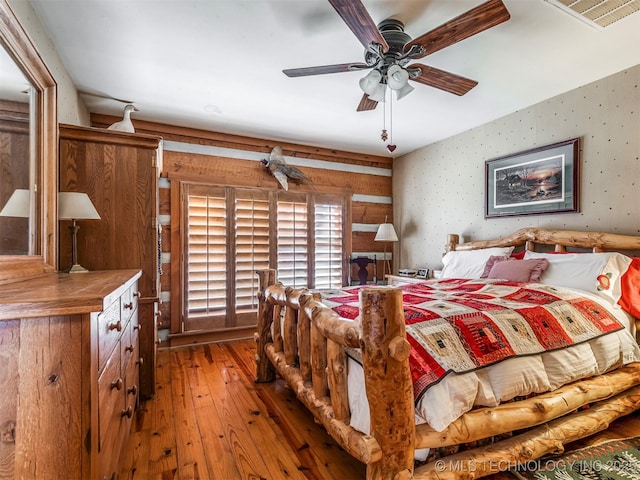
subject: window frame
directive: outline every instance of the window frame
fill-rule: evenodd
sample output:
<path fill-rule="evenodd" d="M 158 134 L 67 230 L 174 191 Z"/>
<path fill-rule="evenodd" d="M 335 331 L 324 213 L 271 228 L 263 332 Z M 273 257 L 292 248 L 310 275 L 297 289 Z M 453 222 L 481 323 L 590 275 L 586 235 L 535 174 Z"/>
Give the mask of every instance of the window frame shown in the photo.
<path fill-rule="evenodd" d="M 342 205 L 342 250 L 341 254 L 342 284 L 347 285 L 349 267 L 348 260 L 351 249 L 351 201 L 352 193 L 350 188 L 325 188 L 319 192 L 308 187 L 292 192 L 240 185 L 222 185 L 191 178 L 176 178 L 176 175 L 171 175 L 171 217 L 172 221 L 171 242 L 171 334 L 192 333 L 192 329 L 185 329 L 186 311 L 186 300 L 188 296 L 188 286 L 186 281 L 187 223 L 188 219 L 186 214 L 188 189 L 192 185 L 217 188 L 229 188 L 233 190 L 254 190 L 267 195 L 269 199 L 270 213 L 269 268 L 277 269 L 277 239 L 274 234 L 277 224 L 276 215 L 278 198 L 304 198 L 307 204 L 308 218 L 308 237 L 312 239 L 308 242 L 309 254 L 307 260 L 308 281 L 311 289 L 315 283 L 314 267 L 315 245 L 313 239 L 315 232 L 313 205 L 327 201 Z M 235 308 L 229 309 L 235 301 L 235 282 L 235 268 L 228 268 L 227 273 L 227 312 L 222 323 L 218 322 L 213 328 L 201 326 L 204 331 L 246 328 L 245 321 L 237 322 Z M 227 215 L 234 215 L 234 203 L 227 201 Z M 235 238 L 235 230 L 227 232 L 227 238 Z M 250 312 L 252 319 L 251 326 L 256 324 L 255 312 Z M 180 225 L 175 229 L 173 225 Z"/>

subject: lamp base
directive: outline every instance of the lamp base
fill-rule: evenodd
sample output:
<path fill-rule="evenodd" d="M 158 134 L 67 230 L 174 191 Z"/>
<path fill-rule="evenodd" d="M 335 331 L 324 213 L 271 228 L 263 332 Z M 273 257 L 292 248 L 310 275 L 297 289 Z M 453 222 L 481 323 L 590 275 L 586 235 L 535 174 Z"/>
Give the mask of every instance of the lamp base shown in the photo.
<path fill-rule="evenodd" d="M 64 270 L 64 273 L 81 273 L 88 272 L 89 270 L 76 263 Z"/>

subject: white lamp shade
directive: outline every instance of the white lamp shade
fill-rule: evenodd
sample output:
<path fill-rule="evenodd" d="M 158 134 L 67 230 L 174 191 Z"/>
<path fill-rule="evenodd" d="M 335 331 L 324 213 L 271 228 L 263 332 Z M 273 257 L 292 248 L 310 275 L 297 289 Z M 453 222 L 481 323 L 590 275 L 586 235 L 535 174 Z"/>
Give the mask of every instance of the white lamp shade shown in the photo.
<path fill-rule="evenodd" d="M 377 102 L 385 102 L 386 98 L 386 85 L 384 84 L 378 84 L 376 89 L 373 93 L 368 95 L 369 99 L 370 99 Z"/>
<path fill-rule="evenodd" d="M 99 219 L 100 217 L 89 197 L 86 193 L 78 192 L 58 192 L 58 216 L 59 220 Z"/>
<path fill-rule="evenodd" d="M 0 216 L 5 217 L 13 217 L 28 218 L 30 215 L 30 191 L 26 189 L 16 189 L 0 212 Z"/>
<path fill-rule="evenodd" d="M 380 224 L 375 237 L 374 241 L 382 241 L 391 242 L 398 241 L 398 238 L 394 228 L 393 224 L 389 223 Z"/>
<path fill-rule="evenodd" d="M 409 73 L 403 68 L 399 65 L 395 64 L 388 68 L 387 75 L 387 84 L 391 89 L 396 90 L 403 88 L 407 84 L 409 77 Z"/>
<path fill-rule="evenodd" d="M 366 76 L 360 79 L 359 84 L 364 93 L 371 95 L 375 93 L 379 85 L 382 78 L 381 72 L 375 69 L 369 72 Z"/>
<path fill-rule="evenodd" d="M 399 100 L 414 90 L 414 87 L 407 83 L 405 86 L 399 89 L 395 90 L 397 100 Z"/>

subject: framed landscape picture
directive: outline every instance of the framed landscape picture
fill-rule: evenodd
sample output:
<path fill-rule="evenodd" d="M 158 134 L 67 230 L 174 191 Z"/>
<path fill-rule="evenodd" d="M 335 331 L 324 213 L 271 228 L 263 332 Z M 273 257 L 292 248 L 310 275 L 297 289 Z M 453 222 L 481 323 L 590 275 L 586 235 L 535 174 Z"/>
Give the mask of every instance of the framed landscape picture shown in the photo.
<path fill-rule="evenodd" d="M 579 139 L 577 138 L 554 144 L 486 161 L 485 172 L 485 218 L 566 212 L 577 212 L 579 203 Z"/>

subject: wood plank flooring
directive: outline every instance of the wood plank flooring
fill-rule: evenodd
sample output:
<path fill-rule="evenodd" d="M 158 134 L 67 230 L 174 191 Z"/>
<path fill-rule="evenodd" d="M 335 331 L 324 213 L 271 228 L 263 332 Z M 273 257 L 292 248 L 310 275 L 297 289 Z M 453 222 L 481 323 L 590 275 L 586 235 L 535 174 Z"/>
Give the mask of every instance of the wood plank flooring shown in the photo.
<path fill-rule="evenodd" d="M 340 448 L 321 426 L 315 424 L 310 414 L 280 380 L 269 384 L 254 384 L 254 365 L 255 343 L 251 340 L 159 350 L 158 358 L 156 395 L 140 406 L 123 458 L 120 479 L 199 480 L 353 480 L 365 478 L 365 467 Z M 575 446 L 640 434 L 640 415 L 636 414 L 613 424 L 609 430 L 581 442 Z M 512 479 L 507 473 L 489 477 L 493 480 Z"/>

